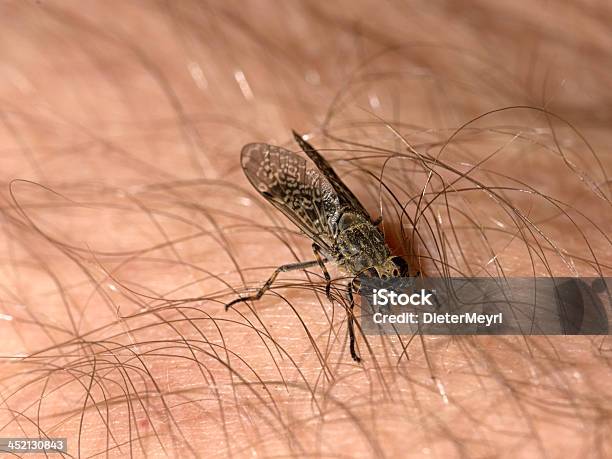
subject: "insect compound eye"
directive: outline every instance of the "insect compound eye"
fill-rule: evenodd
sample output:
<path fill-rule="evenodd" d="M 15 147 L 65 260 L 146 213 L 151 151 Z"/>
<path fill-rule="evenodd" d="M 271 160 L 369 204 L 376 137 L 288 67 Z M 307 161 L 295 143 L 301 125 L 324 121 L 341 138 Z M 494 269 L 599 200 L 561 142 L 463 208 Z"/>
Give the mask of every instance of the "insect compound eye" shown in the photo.
<path fill-rule="evenodd" d="M 398 256 L 391 257 L 391 260 L 395 266 L 393 270 L 393 275 L 396 277 L 403 277 L 408 276 L 409 272 L 409 267 L 407 263 L 403 258 Z"/>

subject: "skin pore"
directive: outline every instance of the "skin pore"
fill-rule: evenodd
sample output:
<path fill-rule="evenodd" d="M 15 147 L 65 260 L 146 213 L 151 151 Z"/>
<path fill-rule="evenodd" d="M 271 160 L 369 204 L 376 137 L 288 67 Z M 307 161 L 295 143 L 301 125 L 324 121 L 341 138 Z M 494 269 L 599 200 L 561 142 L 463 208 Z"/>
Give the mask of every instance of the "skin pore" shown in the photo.
<path fill-rule="evenodd" d="M 239 151 L 248 142 L 267 142 L 295 150 L 290 129 L 306 134 L 375 217 L 382 216 L 385 236 L 396 254 L 405 255 L 413 270 L 429 276 L 610 276 L 610 113 L 609 6 L 583 2 L 570 5 L 524 2 L 462 3 L 274 2 L 173 2 L 71 3 L 46 1 L 3 3 L 2 114 L 0 128 L 1 202 L 0 225 L 0 437 L 67 437 L 70 457 L 242 457 L 246 456 L 379 457 L 611 457 L 610 340 L 606 337 L 528 337 L 358 336 L 361 365 L 349 358 L 343 295 L 346 276 L 329 265 L 334 284 L 334 305 L 326 299 L 320 270 L 282 274 L 263 300 L 224 311 L 224 304 L 259 287 L 278 265 L 313 258 L 309 240 L 251 189 L 240 168 Z"/>

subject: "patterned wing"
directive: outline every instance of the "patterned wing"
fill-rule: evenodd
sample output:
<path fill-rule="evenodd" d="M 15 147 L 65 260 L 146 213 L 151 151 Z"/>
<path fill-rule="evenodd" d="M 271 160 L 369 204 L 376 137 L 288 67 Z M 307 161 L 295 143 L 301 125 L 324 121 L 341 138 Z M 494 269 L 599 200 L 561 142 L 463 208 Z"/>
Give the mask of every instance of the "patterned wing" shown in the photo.
<path fill-rule="evenodd" d="M 354 211 L 361 213 L 367 220 L 371 220 L 369 214 L 357 198 L 344 183 L 335 172 L 329 163 L 315 148 L 302 138 L 302 136 L 293 131 L 294 138 L 301 148 L 328 180 L 338 195 L 342 207 L 349 207 Z"/>
<path fill-rule="evenodd" d="M 305 159 L 283 148 L 261 143 L 252 143 L 244 146 L 241 153 L 241 162 L 244 173 L 253 186 L 270 202 L 287 217 L 328 254 L 333 252 L 333 242 L 335 238 L 332 230 L 339 215 L 340 199 L 328 180 L 318 171 L 309 167 Z"/>

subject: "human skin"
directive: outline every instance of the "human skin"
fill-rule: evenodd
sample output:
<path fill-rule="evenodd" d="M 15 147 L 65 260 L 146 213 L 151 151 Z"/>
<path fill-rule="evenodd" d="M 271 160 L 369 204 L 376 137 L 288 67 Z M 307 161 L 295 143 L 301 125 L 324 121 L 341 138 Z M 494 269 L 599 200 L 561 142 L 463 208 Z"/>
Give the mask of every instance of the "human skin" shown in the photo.
<path fill-rule="evenodd" d="M 342 294 L 347 275 L 330 266 L 336 301 L 327 301 L 320 271 L 281 274 L 276 287 L 258 303 L 240 304 L 226 312 L 222 305 L 260 286 L 278 265 L 313 258 L 309 242 L 252 189 L 240 169 L 239 152 L 244 143 L 263 141 L 293 149 L 291 128 L 309 135 L 375 217 L 381 214 L 389 245 L 423 275 L 610 276 L 610 187 L 610 37 L 605 26 L 611 10 L 604 4 L 555 5 L 505 2 L 490 4 L 303 3 L 151 2 L 115 3 L 17 2 L 0 5 L 3 29 L 1 164 L 0 325 L 0 437 L 68 437 L 70 456 L 271 457 L 543 457 L 610 457 L 610 340 L 606 337 L 357 337 L 362 363 L 350 359 Z M 392 157 L 381 180 L 399 197 L 396 204 L 377 185 L 384 159 Z M 410 222 L 422 214 L 413 235 Z M 400 224 L 399 206 L 407 204 Z"/>

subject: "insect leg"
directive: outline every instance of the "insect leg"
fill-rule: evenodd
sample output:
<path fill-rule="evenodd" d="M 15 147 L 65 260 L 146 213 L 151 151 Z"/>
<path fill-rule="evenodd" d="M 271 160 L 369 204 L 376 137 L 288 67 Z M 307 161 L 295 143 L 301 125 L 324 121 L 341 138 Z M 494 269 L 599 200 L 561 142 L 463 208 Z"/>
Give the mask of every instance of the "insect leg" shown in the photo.
<path fill-rule="evenodd" d="M 353 313 L 354 305 L 354 300 L 352 291 L 353 287 L 353 283 L 349 281 L 347 288 L 347 295 L 349 302 L 350 311 L 348 313 L 348 321 L 349 343 L 350 353 L 353 360 L 357 362 L 361 362 L 361 359 L 357 353 L 355 347 L 355 340 L 356 342 L 354 327 L 354 317 Z"/>
<path fill-rule="evenodd" d="M 226 311 L 235 304 L 242 302 L 255 301 L 259 300 L 267 290 L 269 290 L 274 282 L 279 273 L 305 269 L 318 265 L 323 262 L 319 259 L 310 261 L 293 263 L 283 265 L 277 268 L 261 288 L 253 295 L 246 297 L 241 297 L 232 301 L 225 306 Z"/>
<path fill-rule="evenodd" d="M 327 298 L 331 301 L 331 278 L 324 264 L 326 260 L 321 255 L 321 248 L 315 243 L 312 244 L 312 249 L 314 253 L 318 263 L 323 273 L 324 277 L 326 281 L 326 286 L 325 290 Z"/>

